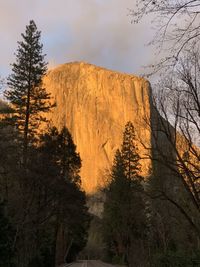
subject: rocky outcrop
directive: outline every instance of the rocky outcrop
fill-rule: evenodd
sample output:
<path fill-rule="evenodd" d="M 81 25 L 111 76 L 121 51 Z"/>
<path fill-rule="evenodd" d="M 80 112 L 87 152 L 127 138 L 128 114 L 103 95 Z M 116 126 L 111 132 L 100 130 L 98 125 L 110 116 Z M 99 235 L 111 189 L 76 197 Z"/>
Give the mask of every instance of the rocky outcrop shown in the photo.
<path fill-rule="evenodd" d="M 144 147 L 151 147 L 151 133 L 145 120 L 150 121 L 151 111 L 151 92 L 149 82 L 142 78 L 109 70 L 81 62 L 75 62 L 59 66 L 55 69 L 50 71 L 44 80 L 47 91 L 51 93 L 57 104 L 53 111 L 48 115 L 54 125 L 60 128 L 67 126 L 72 134 L 75 143 L 82 159 L 82 171 L 81 169 L 82 184 L 87 193 L 94 193 L 98 187 L 105 183 L 105 170 L 110 167 L 115 151 L 121 146 L 123 129 L 127 121 L 132 121 L 135 127 L 139 150 L 139 154 L 144 159 L 149 152 Z M 141 160 L 142 168 L 142 175 L 147 177 L 151 166 L 150 159 Z"/>

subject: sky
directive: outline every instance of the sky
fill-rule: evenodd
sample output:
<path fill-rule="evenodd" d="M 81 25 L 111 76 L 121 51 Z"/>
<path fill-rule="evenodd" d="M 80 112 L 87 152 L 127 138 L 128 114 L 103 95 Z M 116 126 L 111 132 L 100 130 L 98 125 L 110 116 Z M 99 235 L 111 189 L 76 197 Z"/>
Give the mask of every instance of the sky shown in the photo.
<path fill-rule="evenodd" d="M 153 55 L 153 48 L 146 45 L 152 39 L 152 31 L 147 20 L 140 24 L 131 24 L 132 19 L 129 15 L 129 9 L 134 9 L 136 0 L 0 0 L 0 76 L 5 77 L 11 72 L 11 68 L 10 64 L 14 62 L 15 58 L 14 54 L 17 48 L 17 41 L 21 41 L 21 35 L 25 30 L 25 26 L 33 19 L 41 33 L 41 40 L 44 46 L 43 50 L 46 55 L 46 59 L 49 63 L 49 68 L 53 68 L 59 64 L 75 61 L 83 61 L 118 71 L 140 75 L 144 72 L 143 67 L 151 62 Z"/>

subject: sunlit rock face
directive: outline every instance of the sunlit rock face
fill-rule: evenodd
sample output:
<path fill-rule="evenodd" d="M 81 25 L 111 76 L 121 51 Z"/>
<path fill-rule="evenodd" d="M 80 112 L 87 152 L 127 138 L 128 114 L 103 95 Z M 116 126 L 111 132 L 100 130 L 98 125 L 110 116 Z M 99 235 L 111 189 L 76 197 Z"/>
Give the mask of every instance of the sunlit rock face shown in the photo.
<path fill-rule="evenodd" d="M 67 126 L 71 132 L 82 160 L 82 171 L 81 169 L 82 185 L 87 193 L 93 193 L 101 186 L 105 183 L 105 170 L 111 166 L 116 149 L 120 148 L 125 124 L 129 121 L 132 121 L 135 127 L 136 134 L 138 141 L 139 154 L 143 159 L 149 152 L 143 146 L 150 147 L 151 141 L 151 135 L 148 127 L 146 121 L 150 121 L 151 111 L 151 92 L 149 83 L 145 79 L 130 75 L 109 70 L 81 62 L 75 62 L 62 65 L 49 72 L 44 81 L 47 91 L 51 93 L 57 105 L 49 115 L 53 124 L 60 129 L 64 126 Z M 151 166 L 150 160 L 141 160 L 142 168 L 142 175 L 147 177 Z"/>

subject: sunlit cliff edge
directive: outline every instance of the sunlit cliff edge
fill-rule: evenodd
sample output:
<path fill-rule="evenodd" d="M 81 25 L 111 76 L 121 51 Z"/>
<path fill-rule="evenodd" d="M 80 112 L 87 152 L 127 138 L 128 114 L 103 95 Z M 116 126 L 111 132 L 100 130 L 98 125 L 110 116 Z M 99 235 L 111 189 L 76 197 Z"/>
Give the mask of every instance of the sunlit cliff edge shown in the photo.
<path fill-rule="evenodd" d="M 148 150 L 143 147 L 151 147 L 151 133 L 150 129 L 147 125 L 146 121 L 150 121 L 152 107 L 151 100 L 151 90 L 149 82 L 142 78 L 131 75 L 113 71 L 82 62 L 74 62 L 61 65 L 50 71 L 44 79 L 45 89 L 51 93 L 53 98 L 56 102 L 56 106 L 48 116 L 54 125 L 60 129 L 64 126 L 67 126 L 71 132 L 78 151 L 82 159 L 82 167 L 81 174 L 83 187 L 87 193 L 94 193 L 100 185 L 101 187 L 105 182 L 105 170 L 111 166 L 116 149 L 120 148 L 125 124 L 129 121 L 132 121 L 134 125 L 138 142 L 139 153 L 142 158 L 147 158 Z M 149 171 L 151 167 L 151 161 L 147 159 L 141 159 L 142 169 L 142 175 L 146 177 L 149 175 Z"/>

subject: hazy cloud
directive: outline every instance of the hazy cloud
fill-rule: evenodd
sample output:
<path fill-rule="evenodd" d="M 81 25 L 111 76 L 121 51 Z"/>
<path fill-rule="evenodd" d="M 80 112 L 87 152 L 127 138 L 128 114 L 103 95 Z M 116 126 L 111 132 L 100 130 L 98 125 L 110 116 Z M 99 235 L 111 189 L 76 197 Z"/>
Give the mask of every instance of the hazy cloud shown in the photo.
<path fill-rule="evenodd" d="M 14 53 L 16 49 L 18 40 L 20 40 L 20 35 L 24 30 L 30 19 L 34 19 L 38 27 L 42 32 L 42 41 L 44 45 L 44 49 L 51 67 L 64 62 L 82 60 L 116 70 L 127 72 L 138 73 L 141 66 L 148 63 L 151 56 L 151 49 L 144 45 L 150 37 L 151 33 L 147 31 L 145 24 L 141 25 L 133 25 L 130 23 L 131 19 L 128 15 L 128 8 L 134 8 L 134 0 L 19 0 L 0 0 L 0 51 L 1 55 L 0 68 L 0 74 L 4 75 L 10 72 L 9 64 L 14 61 Z"/>

